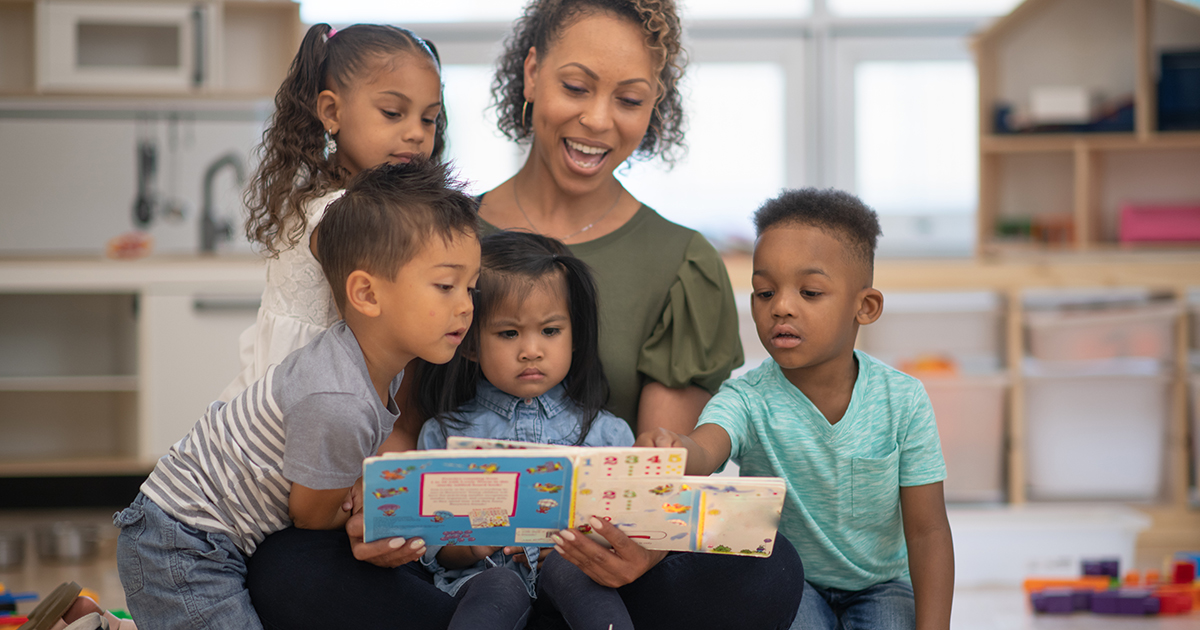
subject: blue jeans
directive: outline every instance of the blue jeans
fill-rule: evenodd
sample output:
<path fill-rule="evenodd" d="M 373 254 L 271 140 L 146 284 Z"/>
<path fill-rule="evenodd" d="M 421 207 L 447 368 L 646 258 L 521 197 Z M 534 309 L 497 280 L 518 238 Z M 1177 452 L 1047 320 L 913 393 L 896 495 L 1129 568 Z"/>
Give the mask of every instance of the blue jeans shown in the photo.
<path fill-rule="evenodd" d="M 913 630 L 915 626 L 915 602 L 911 585 L 898 579 L 874 585 L 861 591 L 849 591 L 831 588 L 819 588 L 806 581 L 798 612 L 790 630 Z"/>
<path fill-rule="evenodd" d="M 183 524 L 167 514 L 140 492 L 130 507 L 114 515 L 114 524 L 121 528 L 117 547 L 118 570 L 130 612 L 139 626 L 145 630 L 164 628 L 197 628 L 217 630 L 231 628 L 258 630 L 262 628 L 245 585 L 246 558 L 227 535 L 198 530 Z"/>

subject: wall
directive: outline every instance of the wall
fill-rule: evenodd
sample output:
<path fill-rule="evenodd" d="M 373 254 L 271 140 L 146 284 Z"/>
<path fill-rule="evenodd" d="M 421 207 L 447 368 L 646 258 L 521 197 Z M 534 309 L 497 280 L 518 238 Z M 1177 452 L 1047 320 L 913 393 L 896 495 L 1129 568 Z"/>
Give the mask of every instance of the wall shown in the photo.
<path fill-rule="evenodd" d="M 151 141 L 157 148 L 157 188 L 159 204 L 147 231 L 154 237 L 156 253 L 185 254 L 198 251 L 203 172 L 210 162 L 228 152 L 235 152 L 246 165 L 247 178 L 252 172 L 251 151 L 260 139 L 267 110 L 260 102 L 222 106 L 211 109 L 140 109 L 95 105 L 68 110 L 37 104 L 0 104 L 0 137 L 5 139 L 0 156 L 0 216 L 0 256 L 25 255 L 95 255 L 103 253 L 106 240 L 134 228 L 133 207 L 137 191 L 137 148 L 140 141 Z M 247 253 L 253 251 L 240 232 L 244 219 L 240 191 L 231 169 L 220 171 L 214 185 L 216 216 L 234 220 L 235 242 L 222 244 L 221 251 Z M 176 200 L 183 214 L 166 212 L 166 201 Z"/>

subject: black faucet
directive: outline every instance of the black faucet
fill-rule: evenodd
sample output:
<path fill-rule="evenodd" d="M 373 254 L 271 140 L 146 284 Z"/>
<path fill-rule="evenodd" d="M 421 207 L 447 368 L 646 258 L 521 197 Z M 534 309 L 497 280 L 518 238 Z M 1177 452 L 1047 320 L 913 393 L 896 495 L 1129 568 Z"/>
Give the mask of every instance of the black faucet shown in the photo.
<path fill-rule="evenodd" d="M 232 236 L 232 227 L 228 220 L 215 218 L 213 204 L 213 182 L 218 172 L 224 167 L 228 166 L 234 169 L 236 181 L 239 187 L 244 183 L 244 169 L 240 157 L 235 153 L 230 152 L 224 155 L 211 163 L 207 168 L 204 175 L 203 200 L 201 219 L 200 252 L 205 253 L 211 253 L 215 251 L 218 240 L 230 240 Z"/>

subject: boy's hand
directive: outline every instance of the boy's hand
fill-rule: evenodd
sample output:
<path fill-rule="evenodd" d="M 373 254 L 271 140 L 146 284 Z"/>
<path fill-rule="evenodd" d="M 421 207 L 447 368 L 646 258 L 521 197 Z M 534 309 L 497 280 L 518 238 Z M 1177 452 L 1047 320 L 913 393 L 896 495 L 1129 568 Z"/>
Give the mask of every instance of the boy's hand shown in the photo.
<path fill-rule="evenodd" d="M 638 436 L 635 442 L 635 446 L 644 447 L 673 448 L 677 448 L 685 446 L 680 435 L 667 429 L 661 427 L 643 433 Z"/>

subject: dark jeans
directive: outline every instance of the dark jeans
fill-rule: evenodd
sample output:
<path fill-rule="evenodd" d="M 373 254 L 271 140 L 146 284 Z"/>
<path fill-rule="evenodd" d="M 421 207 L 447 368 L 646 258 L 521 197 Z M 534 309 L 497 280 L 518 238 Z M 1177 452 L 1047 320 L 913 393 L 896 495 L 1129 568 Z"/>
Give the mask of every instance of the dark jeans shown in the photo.
<path fill-rule="evenodd" d="M 516 572 L 503 567 L 493 567 L 473 576 L 461 586 L 455 596 L 458 608 L 451 622 L 449 630 L 519 630 L 525 627 L 531 607 L 529 595 L 523 580 Z"/>
<path fill-rule="evenodd" d="M 424 570 L 413 563 L 396 569 L 383 569 L 353 558 L 345 531 L 313 531 L 290 528 L 269 536 L 249 559 L 247 583 L 253 602 L 266 629 L 304 630 L 308 628 L 351 627 L 364 630 L 377 628 L 425 630 L 446 628 L 454 612 L 454 599 L 436 588 Z M 636 627 L 658 630 L 788 629 L 799 607 L 804 584 L 802 563 L 793 546 L 780 534 L 769 559 L 697 553 L 672 553 L 635 582 L 618 589 Z M 539 599 L 529 626 L 543 628 L 557 615 Z"/>

